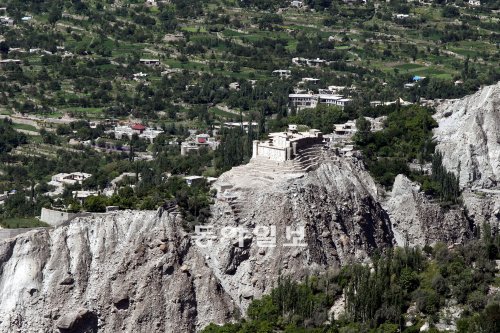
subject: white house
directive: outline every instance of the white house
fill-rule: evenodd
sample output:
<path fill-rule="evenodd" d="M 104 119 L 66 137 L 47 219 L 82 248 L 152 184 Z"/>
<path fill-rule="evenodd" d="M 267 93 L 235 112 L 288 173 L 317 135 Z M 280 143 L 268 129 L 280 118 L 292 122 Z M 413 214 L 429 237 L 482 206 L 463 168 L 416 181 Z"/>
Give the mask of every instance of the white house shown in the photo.
<path fill-rule="evenodd" d="M 90 174 L 81 172 L 74 172 L 72 173 L 60 173 L 52 176 L 51 178 L 51 182 L 48 183 L 51 185 L 58 183 L 55 185 L 60 184 L 73 185 L 79 183 L 80 183 L 89 178 L 93 175 Z"/>
<path fill-rule="evenodd" d="M 141 138 L 150 141 L 152 144 L 156 138 L 161 134 L 164 132 L 161 130 L 156 130 L 152 128 L 146 128 L 140 135 L 139 133 L 139 138 Z"/>
<path fill-rule="evenodd" d="M 249 127 L 251 126 L 254 128 L 258 127 L 258 123 L 256 122 L 252 122 L 244 121 L 242 122 L 225 122 L 224 125 L 225 127 L 234 128 L 239 128 L 239 127 L 243 128 L 245 132 L 248 132 Z"/>
<path fill-rule="evenodd" d="M 319 102 L 320 104 L 333 105 L 338 105 L 338 101 L 344 98 L 340 95 L 321 94 L 320 93 L 319 97 Z"/>
<path fill-rule="evenodd" d="M 468 3 L 469 5 L 474 6 L 481 6 L 481 4 L 480 0 L 469 0 Z"/>
<path fill-rule="evenodd" d="M 295 0 L 290 2 L 290 7 L 300 8 L 304 7 L 304 3 L 303 1 Z"/>
<path fill-rule="evenodd" d="M 133 75 L 133 79 L 136 81 L 140 81 L 145 78 L 147 77 L 147 73 L 140 72 L 138 73 L 134 73 Z"/>
<path fill-rule="evenodd" d="M 138 61 L 142 64 L 149 66 L 156 66 L 160 65 L 160 60 L 158 59 L 141 59 Z"/>
<path fill-rule="evenodd" d="M 292 63 L 298 66 L 321 67 L 327 63 L 326 60 L 320 59 L 321 58 L 312 59 L 297 57 L 293 58 L 292 59 Z"/>
<path fill-rule="evenodd" d="M 405 19 L 410 17 L 410 15 L 408 14 L 394 14 L 393 17 L 397 19 Z"/>
<path fill-rule="evenodd" d="M 307 108 L 312 108 L 316 107 L 317 103 L 317 99 L 315 95 L 311 94 L 289 94 L 289 99 L 290 107 L 293 107 L 297 109 L 297 110 L 301 110 Z"/>
<path fill-rule="evenodd" d="M 281 78 L 286 78 L 290 77 L 291 73 L 291 71 L 290 70 L 280 69 L 278 70 L 274 70 L 272 73 L 272 74 Z"/>
<path fill-rule="evenodd" d="M 343 108 L 352 102 L 352 100 L 348 98 L 343 98 L 337 101 L 337 106 L 341 106 L 339 107 Z"/>
<path fill-rule="evenodd" d="M 347 136 L 351 137 L 353 135 L 357 132 L 356 125 L 354 121 L 347 121 L 346 123 L 342 124 L 334 124 L 334 134 L 337 136 Z"/>
<path fill-rule="evenodd" d="M 202 176 L 185 176 L 187 177 L 183 177 L 183 178 L 186 182 L 188 186 L 191 186 L 202 182 L 203 179 L 206 179 Z"/>
<path fill-rule="evenodd" d="M 14 20 L 11 18 L 7 16 L 1 16 L 0 19 L 0 23 L 3 25 L 9 26 L 13 26 L 14 24 Z"/>
<path fill-rule="evenodd" d="M 75 172 L 71 173 L 61 173 L 51 176 L 51 180 L 48 184 L 56 188 L 52 191 L 46 194 L 50 196 L 54 196 L 62 194 L 64 189 L 64 185 L 70 185 L 81 184 L 85 180 L 91 177 L 92 175 L 87 173 L 79 172 Z"/>
<path fill-rule="evenodd" d="M 134 123 L 136 124 L 120 126 L 116 126 L 113 131 L 116 139 L 121 139 L 125 136 L 131 139 L 134 134 L 137 134 L 141 138 L 149 140 L 152 142 L 159 134 L 163 133 L 163 131 L 145 127 L 144 125 L 138 123 Z"/>
<path fill-rule="evenodd" d="M 304 78 L 298 83 L 301 84 L 305 84 L 309 83 L 314 84 L 319 84 L 317 83 L 321 80 L 319 79 L 307 77 L 305 78 Z"/>
<path fill-rule="evenodd" d="M 209 148 L 213 150 L 217 149 L 220 143 L 220 142 L 206 134 L 199 134 L 193 137 L 186 141 L 181 143 L 181 155 L 186 155 L 193 152 L 197 152 L 203 147 Z"/>
<path fill-rule="evenodd" d="M 21 65 L 22 63 L 22 61 L 18 59 L 3 59 L 5 60 L 0 60 L 0 67 L 3 67 L 8 65 L 11 64 Z"/>

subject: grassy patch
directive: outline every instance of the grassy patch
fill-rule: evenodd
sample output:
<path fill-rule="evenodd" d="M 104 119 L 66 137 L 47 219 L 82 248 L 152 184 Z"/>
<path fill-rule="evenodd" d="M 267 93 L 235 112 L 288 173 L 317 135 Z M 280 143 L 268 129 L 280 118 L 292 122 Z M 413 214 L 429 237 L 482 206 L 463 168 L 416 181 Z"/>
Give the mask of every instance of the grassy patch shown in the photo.
<path fill-rule="evenodd" d="M 35 218 L 9 218 L 5 219 L 1 219 L 0 221 L 0 225 L 5 228 L 11 228 L 9 229 L 18 228 L 28 228 L 43 227 L 47 227 L 49 226 L 45 223 Z"/>
<path fill-rule="evenodd" d="M 14 123 L 13 126 L 16 129 L 20 129 L 29 131 L 36 132 L 38 131 L 36 127 L 28 124 L 22 124 Z"/>
<path fill-rule="evenodd" d="M 209 112 L 215 114 L 213 115 L 219 116 L 225 118 L 235 118 L 239 117 L 239 115 L 225 111 L 215 107 L 209 109 Z"/>

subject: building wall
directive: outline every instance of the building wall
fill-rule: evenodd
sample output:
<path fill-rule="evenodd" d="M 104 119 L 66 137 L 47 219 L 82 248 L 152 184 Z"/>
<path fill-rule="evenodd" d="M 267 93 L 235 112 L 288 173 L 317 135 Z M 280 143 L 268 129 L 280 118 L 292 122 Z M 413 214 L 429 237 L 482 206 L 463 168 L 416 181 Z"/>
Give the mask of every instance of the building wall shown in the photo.
<path fill-rule="evenodd" d="M 297 143 L 296 150 L 297 148 L 297 153 L 300 153 L 300 149 L 301 150 L 311 147 L 313 145 L 320 144 L 323 142 L 323 138 L 322 136 L 320 137 L 314 137 L 304 138 L 296 141 Z"/>
<path fill-rule="evenodd" d="M 60 211 L 44 208 L 42 208 L 40 221 L 41 220 L 43 222 L 55 227 L 60 225 L 65 222 L 71 219 L 77 215 L 76 213 L 72 213 Z"/>
<path fill-rule="evenodd" d="M 267 157 L 271 160 L 275 161 L 282 162 L 287 160 L 287 148 L 281 148 L 265 146 L 258 145 L 257 154 L 257 156 Z"/>
<path fill-rule="evenodd" d="M 0 241 L 2 241 L 30 231 L 32 230 L 41 229 L 39 228 L 19 228 L 15 229 L 0 229 Z"/>

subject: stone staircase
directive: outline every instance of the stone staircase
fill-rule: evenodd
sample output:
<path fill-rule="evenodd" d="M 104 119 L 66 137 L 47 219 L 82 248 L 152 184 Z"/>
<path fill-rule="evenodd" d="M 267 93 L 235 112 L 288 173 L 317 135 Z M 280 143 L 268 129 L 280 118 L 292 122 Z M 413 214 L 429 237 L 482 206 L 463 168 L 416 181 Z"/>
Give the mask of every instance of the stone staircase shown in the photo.
<path fill-rule="evenodd" d="M 318 144 L 302 150 L 297 155 L 294 159 L 283 162 L 278 162 L 260 157 L 253 158 L 249 164 L 232 168 L 230 171 L 220 176 L 217 183 L 222 183 L 233 184 L 232 188 L 221 194 L 223 199 L 227 204 L 225 214 L 230 214 L 237 223 L 247 215 L 245 211 L 248 209 L 248 204 L 246 199 L 248 190 L 257 187 L 264 187 L 273 185 L 278 179 L 287 178 L 295 178 L 317 168 L 324 154 L 324 145 Z"/>
<path fill-rule="evenodd" d="M 305 149 L 299 151 L 297 155 L 294 159 L 288 162 L 293 165 L 295 169 L 300 170 L 303 172 L 308 172 L 314 170 L 318 167 L 322 157 L 324 145 L 318 144 Z"/>

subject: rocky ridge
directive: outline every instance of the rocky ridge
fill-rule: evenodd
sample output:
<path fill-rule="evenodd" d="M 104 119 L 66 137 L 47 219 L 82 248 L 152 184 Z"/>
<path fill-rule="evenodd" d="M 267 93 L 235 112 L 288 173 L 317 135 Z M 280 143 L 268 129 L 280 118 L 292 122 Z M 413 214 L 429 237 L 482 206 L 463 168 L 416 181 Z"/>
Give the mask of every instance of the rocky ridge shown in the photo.
<path fill-rule="evenodd" d="M 208 246 L 197 246 L 193 235 L 182 230 L 180 218 L 162 211 L 122 211 L 75 219 L 70 224 L 51 230 L 32 231 L 0 243 L 0 332 L 111 332 L 122 331 L 145 332 L 195 332 L 210 322 L 221 323 L 246 310 L 251 300 L 269 291 L 281 273 L 297 278 L 338 267 L 351 261 L 366 261 L 371 252 L 398 244 L 424 245 L 438 241 L 457 243 L 471 236 L 480 220 L 498 224 L 500 217 L 499 196 L 497 192 L 499 140 L 495 136 L 500 125 L 498 114 L 499 85 L 495 85 L 457 102 L 441 107 L 436 115 L 439 125 L 435 132 L 439 150 L 443 150 L 447 168 L 460 173 L 465 209 L 446 210 L 420 193 L 419 186 L 400 174 L 390 194 L 380 191 L 357 157 L 340 157 L 320 146 L 313 147 L 291 162 L 280 164 L 260 160 L 235 168 L 221 176 L 214 186 L 220 190 L 212 208 L 212 216 L 207 225 L 216 237 Z M 258 237 L 253 232 L 258 227 L 276 227 L 276 247 L 263 247 L 260 243 L 267 232 Z M 285 246 L 290 240 L 286 227 L 296 230 L 304 229 L 303 246 Z M 232 234 L 236 227 L 245 232 Z"/>
<path fill-rule="evenodd" d="M 448 170 L 456 173 L 459 177 L 461 188 L 500 188 L 500 83 L 482 88 L 476 93 L 461 99 L 445 101 L 436 108 L 435 118 L 439 126 L 434 132 L 437 145 L 436 149 L 443 153 L 443 164 Z"/>

